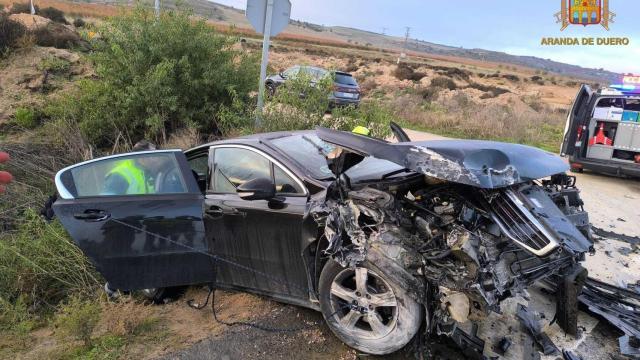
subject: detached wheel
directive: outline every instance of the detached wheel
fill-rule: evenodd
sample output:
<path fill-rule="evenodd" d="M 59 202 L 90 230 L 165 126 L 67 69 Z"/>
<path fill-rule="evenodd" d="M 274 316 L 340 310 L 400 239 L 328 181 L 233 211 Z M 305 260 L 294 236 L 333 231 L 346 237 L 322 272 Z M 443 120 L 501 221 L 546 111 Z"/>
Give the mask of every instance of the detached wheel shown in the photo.
<path fill-rule="evenodd" d="M 368 261 L 355 268 L 345 268 L 333 260 L 329 260 L 321 273 L 319 285 L 321 311 L 327 323 L 335 335 L 350 347 L 371 354 L 382 355 L 394 352 L 405 346 L 418 332 L 422 319 L 422 307 L 401 288 L 393 282 L 383 269 L 378 268 Z"/>

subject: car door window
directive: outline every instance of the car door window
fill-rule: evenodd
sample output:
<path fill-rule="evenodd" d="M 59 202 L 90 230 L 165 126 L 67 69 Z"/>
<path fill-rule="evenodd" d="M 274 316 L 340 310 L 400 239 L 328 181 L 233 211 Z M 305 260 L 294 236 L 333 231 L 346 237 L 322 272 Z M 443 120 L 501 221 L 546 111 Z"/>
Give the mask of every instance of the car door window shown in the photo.
<path fill-rule="evenodd" d="M 294 78 L 298 73 L 300 69 L 299 67 L 294 67 L 287 69 L 283 74 L 285 78 Z"/>
<path fill-rule="evenodd" d="M 189 166 L 191 169 L 201 191 L 205 193 L 208 182 L 209 174 L 208 153 L 194 157 L 188 160 Z"/>
<path fill-rule="evenodd" d="M 278 166 L 274 164 L 274 179 L 276 187 L 276 192 L 279 194 L 302 194 L 305 192 L 296 181 L 287 174 Z"/>
<path fill-rule="evenodd" d="M 158 153 L 138 153 L 102 159 L 81 164 L 61 173 L 59 177 L 59 181 L 67 198 L 76 198 L 102 196 L 143 195 L 180 193 L 187 193 L 187 187 L 180 168 L 174 154 L 170 152 L 160 152 Z"/>
<path fill-rule="evenodd" d="M 233 147 L 225 148 L 215 148 L 215 155 L 214 186 L 215 192 L 226 193 L 231 193 L 236 192 L 236 188 L 240 185 L 254 179 L 261 178 L 271 179 L 271 168 L 270 161 L 256 152 L 246 149 Z"/>

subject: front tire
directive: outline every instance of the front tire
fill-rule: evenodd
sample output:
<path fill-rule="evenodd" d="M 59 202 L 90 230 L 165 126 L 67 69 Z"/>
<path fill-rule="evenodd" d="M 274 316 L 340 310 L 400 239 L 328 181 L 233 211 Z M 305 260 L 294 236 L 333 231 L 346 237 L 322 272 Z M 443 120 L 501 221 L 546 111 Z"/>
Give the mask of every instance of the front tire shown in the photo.
<path fill-rule="evenodd" d="M 321 274 L 319 284 L 320 304 L 323 317 L 335 335 L 350 347 L 370 354 L 381 355 L 395 352 L 408 344 L 418 331 L 422 320 L 422 306 L 407 294 L 406 290 L 394 283 L 384 270 L 367 261 L 354 268 L 345 268 L 333 260 L 329 260 Z"/>

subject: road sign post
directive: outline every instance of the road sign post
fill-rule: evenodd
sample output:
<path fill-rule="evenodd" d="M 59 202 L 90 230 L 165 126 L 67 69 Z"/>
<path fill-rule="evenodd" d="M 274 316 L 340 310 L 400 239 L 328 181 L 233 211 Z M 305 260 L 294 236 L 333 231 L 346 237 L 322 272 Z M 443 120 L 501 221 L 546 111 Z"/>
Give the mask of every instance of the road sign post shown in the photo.
<path fill-rule="evenodd" d="M 263 106 L 264 106 L 265 84 L 270 42 L 270 37 L 275 36 L 283 30 L 289 22 L 291 8 L 291 4 L 289 0 L 247 0 L 246 16 L 256 32 L 263 34 L 263 41 L 262 58 L 260 70 L 259 89 L 258 96 L 256 125 L 259 125 Z"/>
<path fill-rule="evenodd" d="M 260 69 L 260 78 L 259 91 L 257 105 L 258 116 L 257 121 L 258 123 L 260 121 L 260 117 L 264 103 L 265 84 L 264 84 L 266 77 L 266 73 L 268 61 L 271 28 L 273 11 L 273 0 L 267 0 L 266 12 L 264 24 L 264 34 L 263 38 L 262 59 Z"/>

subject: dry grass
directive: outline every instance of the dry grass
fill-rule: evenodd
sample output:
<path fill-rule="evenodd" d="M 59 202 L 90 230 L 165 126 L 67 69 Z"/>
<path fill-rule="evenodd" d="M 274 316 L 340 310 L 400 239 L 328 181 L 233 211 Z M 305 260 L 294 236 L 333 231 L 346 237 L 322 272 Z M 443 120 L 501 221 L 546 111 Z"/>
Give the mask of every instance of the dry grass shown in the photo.
<path fill-rule="evenodd" d="M 100 327 L 111 334 L 124 337 L 130 337 L 139 332 L 140 328 L 150 322 L 154 321 L 153 312 L 150 306 L 146 306 L 136 301 L 128 295 L 112 302 L 103 302 L 101 305 L 101 320 Z"/>
<path fill-rule="evenodd" d="M 474 102 L 463 93 L 459 92 L 449 98 L 427 103 L 418 94 L 407 94 L 394 98 L 390 105 L 397 115 L 404 120 L 405 125 L 410 127 L 454 137 L 498 140 L 537 146 L 549 151 L 556 151 L 561 141 L 561 131 L 564 124 L 564 117 L 561 113 L 545 108 L 538 112 L 532 110 L 524 111 L 515 111 L 511 106 L 494 104 L 490 105 L 481 105 Z"/>
<path fill-rule="evenodd" d="M 178 131 L 172 134 L 166 142 L 160 147 L 167 149 L 181 149 L 186 150 L 190 148 L 194 147 L 202 143 L 202 138 L 200 134 L 197 129 L 190 128 L 186 128 Z"/>

